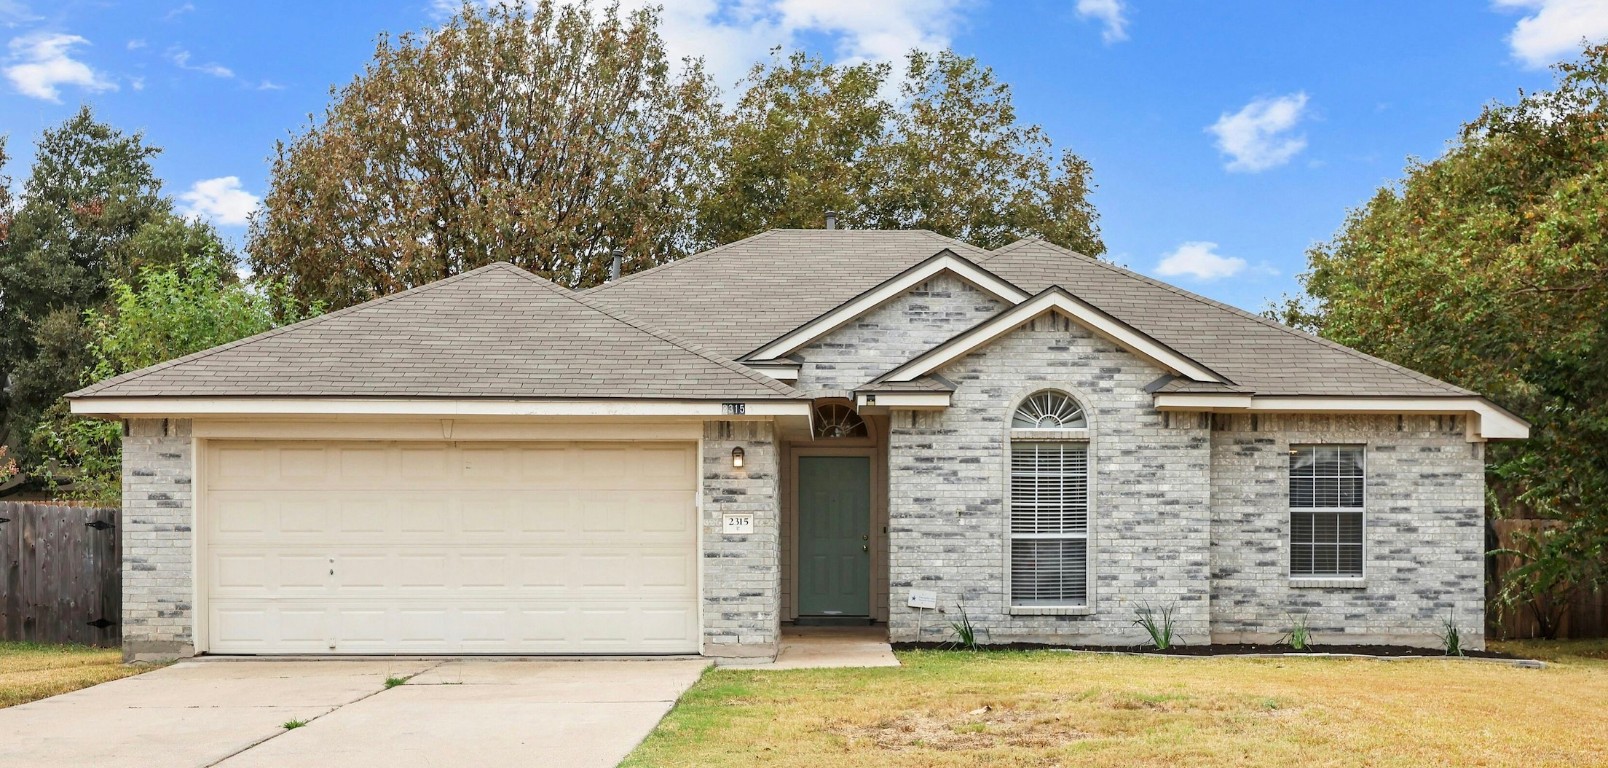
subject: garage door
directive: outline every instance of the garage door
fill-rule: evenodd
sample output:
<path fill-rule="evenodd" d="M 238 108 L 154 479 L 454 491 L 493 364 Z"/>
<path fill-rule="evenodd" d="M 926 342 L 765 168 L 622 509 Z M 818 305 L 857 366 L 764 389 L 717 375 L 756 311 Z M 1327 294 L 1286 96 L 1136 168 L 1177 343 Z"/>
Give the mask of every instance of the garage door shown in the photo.
<path fill-rule="evenodd" d="M 205 455 L 201 577 L 205 585 L 206 649 L 216 653 L 686 653 L 698 651 L 695 446 L 677 443 L 606 443 L 208 442 Z"/>

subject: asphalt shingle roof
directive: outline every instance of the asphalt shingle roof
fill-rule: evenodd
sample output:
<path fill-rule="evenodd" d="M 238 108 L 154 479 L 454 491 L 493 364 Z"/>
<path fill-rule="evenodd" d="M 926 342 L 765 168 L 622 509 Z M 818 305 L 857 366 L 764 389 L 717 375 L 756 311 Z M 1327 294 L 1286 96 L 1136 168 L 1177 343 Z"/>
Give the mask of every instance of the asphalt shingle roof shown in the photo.
<path fill-rule="evenodd" d="M 1034 295 L 1055 285 L 1230 379 L 1238 390 L 1265 395 L 1443 397 L 1473 394 L 1455 386 L 1099 260 L 1033 238 L 989 252 L 925 231 L 775 230 L 588 290 L 589 295 L 729 356 L 739 358 L 946 248 Z M 1190 391 L 1181 384 L 1169 391 Z"/>
<path fill-rule="evenodd" d="M 492 266 L 91 385 L 72 397 L 173 396 L 734 399 L 801 398 L 796 390 L 733 361 L 946 249 L 1032 294 L 1057 286 L 1231 380 L 1209 388 L 1179 380 L 1159 385 L 1164 392 L 1245 391 L 1263 395 L 1441 397 L 1470 396 L 1466 390 L 1041 240 L 1024 240 L 991 252 L 925 231 L 775 230 L 581 292 L 571 292 L 506 263 Z"/>
<path fill-rule="evenodd" d="M 585 294 L 734 359 L 757 349 L 947 248 L 973 262 L 987 251 L 923 230 L 774 230 L 589 289 Z"/>
<path fill-rule="evenodd" d="M 1019 241 L 981 257 L 980 265 L 1029 292 L 1037 292 L 1055 284 L 1232 380 L 1234 384 L 1260 395 L 1334 396 L 1467 396 L 1473 393 L 1409 369 L 1373 357 L 1328 340 L 1305 334 L 1245 311 L 1037 239 Z"/>
<path fill-rule="evenodd" d="M 72 397 L 208 396 L 305 397 L 600 398 L 684 399 L 793 399 L 801 396 L 788 386 L 600 304 L 503 262 L 101 382 L 74 393 Z"/>

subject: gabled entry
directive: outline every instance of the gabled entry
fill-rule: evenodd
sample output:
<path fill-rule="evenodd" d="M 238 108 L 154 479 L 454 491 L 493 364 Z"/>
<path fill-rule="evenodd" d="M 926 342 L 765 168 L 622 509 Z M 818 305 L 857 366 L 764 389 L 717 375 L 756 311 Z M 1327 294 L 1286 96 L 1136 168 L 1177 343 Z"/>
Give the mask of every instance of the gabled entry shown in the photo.
<path fill-rule="evenodd" d="M 797 497 L 798 572 L 797 603 L 799 616 L 867 617 L 871 615 L 870 575 L 871 561 L 871 460 L 869 456 L 805 456 L 798 456 Z"/>

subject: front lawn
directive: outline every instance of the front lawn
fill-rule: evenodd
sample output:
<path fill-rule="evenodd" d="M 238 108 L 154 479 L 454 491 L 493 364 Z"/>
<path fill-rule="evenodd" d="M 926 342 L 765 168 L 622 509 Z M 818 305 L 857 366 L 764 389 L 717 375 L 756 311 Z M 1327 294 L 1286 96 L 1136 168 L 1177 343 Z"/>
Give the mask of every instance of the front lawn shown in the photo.
<path fill-rule="evenodd" d="M 1608 749 L 1608 660 L 1589 657 L 1605 645 L 1528 644 L 1499 649 L 1551 657 L 1547 669 L 1526 669 L 1485 662 L 1430 659 L 1407 661 L 1133 657 L 1046 652 L 980 653 L 921 651 L 901 653 L 899 669 L 761 671 L 724 668 L 708 671 L 624 765 L 638 768 L 790 766 L 1178 766 L 1300 765 L 1305 766 L 1594 765 Z"/>
<path fill-rule="evenodd" d="M 137 674 L 150 668 L 146 666 L 128 666 L 123 664 L 120 650 L 73 646 L 9 642 L 0 642 L 0 709 Z"/>

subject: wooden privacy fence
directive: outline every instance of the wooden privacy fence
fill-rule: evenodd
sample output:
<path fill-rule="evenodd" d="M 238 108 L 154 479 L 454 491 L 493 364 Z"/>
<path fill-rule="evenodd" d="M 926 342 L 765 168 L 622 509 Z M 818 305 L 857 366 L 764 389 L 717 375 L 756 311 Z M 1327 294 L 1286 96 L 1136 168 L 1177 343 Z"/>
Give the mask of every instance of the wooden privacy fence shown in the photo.
<path fill-rule="evenodd" d="M 121 556 L 118 509 L 0 501 L 0 640 L 79 644 L 114 647 L 120 643 Z"/>
<path fill-rule="evenodd" d="M 1567 605 L 1558 606 L 1561 616 L 1559 638 L 1591 638 L 1608 637 L 1608 590 L 1578 590 Z M 1541 627 L 1534 610 L 1525 605 L 1499 606 L 1493 596 L 1488 612 L 1490 637 L 1505 639 L 1520 639 L 1541 637 Z M 1499 549 L 1523 551 L 1529 548 L 1525 538 L 1562 525 L 1559 521 L 1539 519 L 1500 519 L 1492 521 Z M 1506 573 L 1522 564 L 1520 557 L 1501 553 L 1494 558 L 1493 587 L 1499 590 Z"/>

